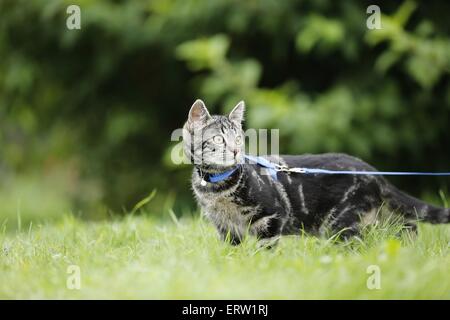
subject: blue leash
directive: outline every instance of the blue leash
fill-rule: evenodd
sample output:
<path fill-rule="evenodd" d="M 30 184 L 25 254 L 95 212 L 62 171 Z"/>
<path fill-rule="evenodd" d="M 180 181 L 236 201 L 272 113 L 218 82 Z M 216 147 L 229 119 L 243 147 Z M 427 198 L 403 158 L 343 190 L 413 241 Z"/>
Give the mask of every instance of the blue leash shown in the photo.
<path fill-rule="evenodd" d="M 450 172 L 402 172 L 380 171 L 358 171 L 336 170 L 309 168 L 291 168 L 273 163 L 262 157 L 248 155 L 244 155 L 245 159 L 255 163 L 260 166 L 266 168 L 274 180 L 277 180 L 277 172 L 297 173 L 308 174 L 321 174 L 344 175 L 379 175 L 402 176 L 450 176 Z M 211 174 L 209 178 L 209 182 L 216 183 L 225 180 L 230 176 L 241 166 L 239 165 L 232 169 L 218 174 Z"/>
<path fill-rule="evenodd" d="M 291 168 L 295 170 L 288 170 L 294 172 L 310 174 L 338 174 L 361 175 L 381 175 L 402 176 L 450 176 L 450 172 L 397 172 L 375 171 L 351 171 L 329 170 L 323 169 L 301 168 Z"/>

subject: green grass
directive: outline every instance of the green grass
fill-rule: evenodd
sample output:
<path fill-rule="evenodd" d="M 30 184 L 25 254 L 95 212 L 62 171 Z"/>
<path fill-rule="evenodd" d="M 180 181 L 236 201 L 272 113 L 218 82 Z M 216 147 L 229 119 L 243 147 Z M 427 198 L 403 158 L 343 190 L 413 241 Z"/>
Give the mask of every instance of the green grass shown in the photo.
<path fill-rule="evenodd" d="M 40 226 L 22 227 L 21 231 L 0 231 L 0 298 L 12 299 L 23 298 L 27 299 L 132 298 L 142 299 L 173 298 L 213 299 L 218 298 L 305 299 L 328 298 L 361 299 L 450 299 L 450 257 L 449 253 L 450 237 L 450 225 L 420 225 L 419 236 L 413 239 L 407 233 L 397 239 L 394 234 L 399 230 L 395 225 L 384 225 L 367 230 L 364 241 L 355 240 L 348 243 L 337 242 L 332 239 L 319 239 L 309 236 L 285 237 L 274 250 L 258 249 L 254 239 L 247 239 L 242 246 L 234 247 L 219 241 L 214 230 L 208 223 L 197 218 L 163 221 L 146 216 L 130 216 L 112 221 L 96 222 L 87 222 L 68 216 L 60 221 Z M 67 269 L 71 265 L 78 265 L 81 271 L 81 290 L 70 290 L 66 287 Z M 369 276 L 366 269 L 371 265 L 379 266 L 381 273 L 381 290 L 369 290 L 365 284 Z"/>

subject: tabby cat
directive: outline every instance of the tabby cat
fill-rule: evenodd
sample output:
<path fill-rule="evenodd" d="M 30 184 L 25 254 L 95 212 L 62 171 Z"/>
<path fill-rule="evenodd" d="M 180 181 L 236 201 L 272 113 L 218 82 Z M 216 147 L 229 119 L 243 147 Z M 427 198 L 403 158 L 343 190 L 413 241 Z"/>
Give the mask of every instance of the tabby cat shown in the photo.
<path fill-rule="evenodd" d="M 258 164 L 244 161 L 244 139 L 242 125 L 245 107 L 244 102 L 238 103 L 228 116 L 210 115 L 203 101 L 197 99 L 190 109 L 188 119 L 183 128 L 183 142 L 184 152 L 194 165 L 192 177 L 192 186 L 196 199 L 204 214 L 215 226 L 223 239 L 228 238 L 232 244 L 238 245 L 247 233 L 265 241 L 277 239 L 282 235 L 299 234 L 301 230 L 318 235 L 330 232 L 346 238 L 359 234 L 362 226 L 376 222 L 380 209 L 385 203 L 392 212 L 399 213 L 410 228 L 415 229 L 415 222 L 421 220 L 433 223 L 449 223 L 450 210 L 429 205 L 400 191 L 381 176 L 361 175 L 338 175 L 306 174 L 279 172 L 276 178 L 265 173 Z M 373 167 L 359 159 L 348 155 L 328 153 L 316 155 L 304 155 L 266 156 L 265 160 L 291 167 L 321 168 L 330 170 L 375 171 Z M 212 179 L 219 175 L 220 179 Z"/>

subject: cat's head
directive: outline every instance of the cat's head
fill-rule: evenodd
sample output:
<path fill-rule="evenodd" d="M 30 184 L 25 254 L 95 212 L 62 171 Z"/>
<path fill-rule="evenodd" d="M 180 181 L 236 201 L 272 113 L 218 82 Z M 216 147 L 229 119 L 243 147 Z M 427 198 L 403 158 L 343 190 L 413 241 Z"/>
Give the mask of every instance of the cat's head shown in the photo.
<path fill-rule="evenodd" d="M 219 171 L 234 166 L 238 163 L 242 162 L 244 151 L 244 137 L 242 127 L 242 123 L 245 109 L 245 105 L 243 101 L 239 102 L 228 115 L 210 115 L 209 111 L 202 100 L 196 100 L 189 111 L 188 119 L 183 128 L 183 141 L 185 154 L 192 163 L 201 167 L 206 170 L 215 171 Z"/>

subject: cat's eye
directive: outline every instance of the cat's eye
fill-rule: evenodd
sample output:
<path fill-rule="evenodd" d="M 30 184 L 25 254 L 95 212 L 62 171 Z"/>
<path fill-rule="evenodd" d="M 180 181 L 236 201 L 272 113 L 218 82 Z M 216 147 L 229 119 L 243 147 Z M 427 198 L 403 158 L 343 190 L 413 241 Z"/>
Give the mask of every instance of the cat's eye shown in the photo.
<path fill-rule="evenodd" d="M 213 142 L 216 144 L 222 144 L 224 143 L 224 139 L 221 135 L 217 135 L 213 137 Z"/>
<path fill-rule="evenodd" d="M 241 145 L 242 143 L 242 137 L 240 136 L 236 136 L 235 141 L 236 145 Z"/>

